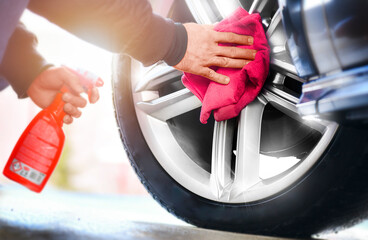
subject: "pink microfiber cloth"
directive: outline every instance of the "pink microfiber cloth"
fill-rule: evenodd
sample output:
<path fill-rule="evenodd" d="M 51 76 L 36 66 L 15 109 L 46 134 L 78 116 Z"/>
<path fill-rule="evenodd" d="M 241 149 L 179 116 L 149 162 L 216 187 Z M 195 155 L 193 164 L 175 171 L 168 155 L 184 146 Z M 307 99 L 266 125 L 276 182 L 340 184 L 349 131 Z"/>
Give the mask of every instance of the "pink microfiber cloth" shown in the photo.
<path fill-rule="evenodd" d="M 182 80 L 183 84 L 193 93 L 198 97 L 202 104 L 200 119 L 201 123 L 206 123 L 213 109 L 215 121 L 223 121 L 238 116 L 241 110 L 257 97 L 262 87 L 268 74 L 269 64 L 269 47 L 267 41 L 261 22 L 261 18 L 259 14 L 250 14 L 242 8 L 238 8 L 233 14 L 216 25 L 214 29 L 220 32 L 231 32 L 244 35 L 253 36 L 254 40 L 254 44 L 250 46 L 236 46 L 241 48 L 257 50 L 255 59 L 246 65 L 242 69 L 226 68 L 212 68 L 217 72 L 230 77 L 230 82 L 226 85 L 219 84 L 204 77 L 188 73 L 184 73 Z"/>

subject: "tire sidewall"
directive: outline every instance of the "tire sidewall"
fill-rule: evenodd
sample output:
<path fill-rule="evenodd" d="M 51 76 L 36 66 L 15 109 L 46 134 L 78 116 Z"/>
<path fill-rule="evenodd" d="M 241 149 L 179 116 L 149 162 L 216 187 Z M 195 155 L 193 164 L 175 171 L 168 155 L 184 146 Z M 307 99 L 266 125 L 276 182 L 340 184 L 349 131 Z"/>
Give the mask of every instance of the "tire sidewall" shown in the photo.
<path fill-rule="evenodd" d="M 355 165 L 365 164 L 365 154 L 361 154 L 367 142 L 367 130 L 343 127 L 339 127 L 332 141 L 314 167 L 293 185 L 287 189 L 267 199 L 251 203 L 237 204 L 228 204 L 217 202 L 203 198 L 187 190 L 178 183 L 163 169 L 150 150 L 141 131 L 135 111 L 130 82 L 130 59 L 125 56 L 120 56 L 118 62 L 119 69 L 115 69 L 114 92 L 114 101 L 117 119 L 123 143 L 129 158 L 140 179 L 152 196 L 157 201 L 170 212 L 182 219 L 197 226 L 236 232 L 259 233 L 271 235 L 296 236 L 305 236 L 336 226 L 344 216 L 344 210 L 339 214 L 331 213 L 331 209 L 340 208 L 339 197 L 341 191 L 336 190 L 347 184 L 354 173 Z"/>

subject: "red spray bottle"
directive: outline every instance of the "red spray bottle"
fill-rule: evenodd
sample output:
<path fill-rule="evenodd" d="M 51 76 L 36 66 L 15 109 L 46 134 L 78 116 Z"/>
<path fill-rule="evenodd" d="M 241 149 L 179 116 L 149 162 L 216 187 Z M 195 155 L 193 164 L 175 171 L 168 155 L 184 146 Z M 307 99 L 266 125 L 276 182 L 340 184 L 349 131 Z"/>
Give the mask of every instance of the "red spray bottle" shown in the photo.
<path fill-rule="evenodd" d="M 65 137 L 62 127 L 65 114 L 63 110 L 64 103 L 62 100 L 62 95 L 69 90 L 64 86 L 57 95 L 51 105 L 44 109 L 36 115 L 22 134 L 13 150 L 5 167 L 3 173 L 8 178 L 25 186 L 31 190 L 37 192 L 41 192 L 47 182 L 59 160 L 63 148 Z M 90 91 L 94 85 L 98 87 L 103 85 L 103 81 L 99 78 L 88 72 L 79 69 L 75 70 L 67 68 L 79 76 L 82 85 L 90 97 Z"/>

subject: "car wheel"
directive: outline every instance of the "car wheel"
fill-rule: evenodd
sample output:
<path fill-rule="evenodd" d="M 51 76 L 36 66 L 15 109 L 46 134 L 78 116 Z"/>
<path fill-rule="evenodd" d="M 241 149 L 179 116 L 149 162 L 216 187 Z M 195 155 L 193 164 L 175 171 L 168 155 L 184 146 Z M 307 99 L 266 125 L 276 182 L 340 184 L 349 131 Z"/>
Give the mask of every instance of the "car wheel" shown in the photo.
<path fill-rule="evenodd" d="M 271 69 L 265 86 L 257 99 L 247 106 L 237 118 L 217 123 L 212 117 L 205 126 L 199 123 L 200 101 L 182 85 L 180 72 L 162 63 L 146 67 L 124 55 L 116 57 L 113 68 L 114 101 L 117 121 L 124 146 L 132 165 L 143 184 L 155 199 L 170 212 L 183 220 L 200 227 L 230 231 L 269 235 L 304 237 L 325 230 L 348 226 L 366 216 L 368 199 L 367 162 L 368 130 L 338 126 L 335 122 L 307 120 L 300 118 L 295 107 L 301 92 L 302 79 L 298 77 L 289 55 L 276 1 L 188 1 L 171 1 L 171 10 L 164 14 L 179 22 L 196 21 L 202 23 L 213 23 L 222 19 L 238 6 L 261 13 L 271 49 Z"/>

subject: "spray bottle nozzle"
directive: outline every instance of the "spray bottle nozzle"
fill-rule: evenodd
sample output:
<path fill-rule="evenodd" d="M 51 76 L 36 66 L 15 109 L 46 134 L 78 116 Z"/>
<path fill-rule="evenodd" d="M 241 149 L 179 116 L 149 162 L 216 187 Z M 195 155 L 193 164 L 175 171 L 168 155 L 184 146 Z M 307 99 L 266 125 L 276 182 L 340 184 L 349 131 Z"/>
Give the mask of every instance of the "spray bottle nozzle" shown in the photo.
<path fill-rule="evenodd" d="M 90 101 L 91 103 L 91 91 L 93 87 L 102 87 L 104 84 L 103 80 L 101 78 L 94 74 L 88 71 L 81 68 L 73 68 L 65 66 L 63 66 L 78 76 L 81 84 L 84 89 L 84 90 L 88 95 Z"/>

